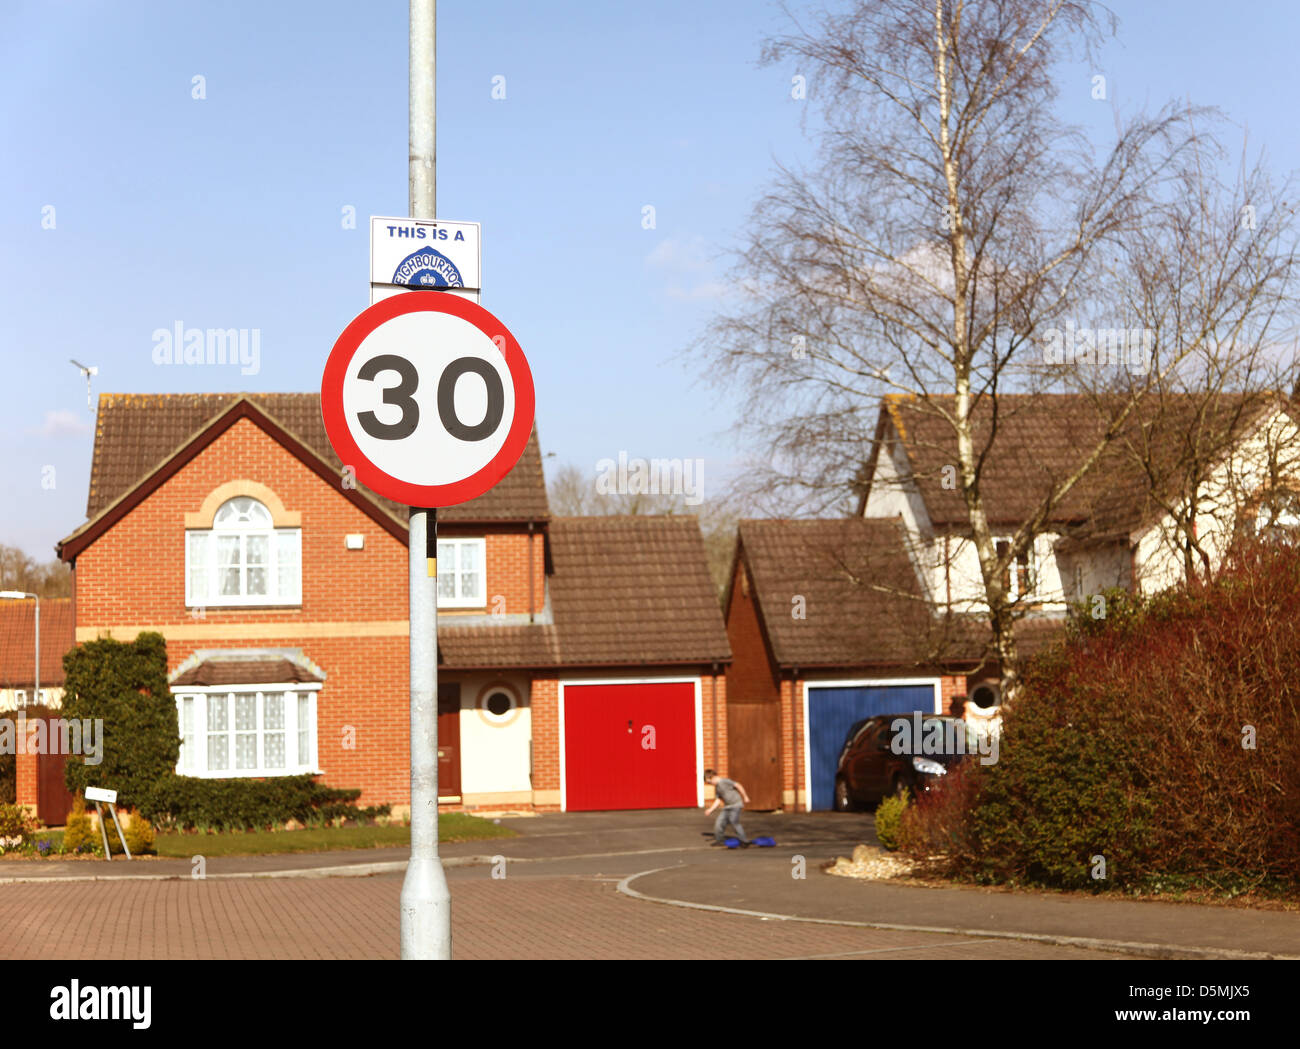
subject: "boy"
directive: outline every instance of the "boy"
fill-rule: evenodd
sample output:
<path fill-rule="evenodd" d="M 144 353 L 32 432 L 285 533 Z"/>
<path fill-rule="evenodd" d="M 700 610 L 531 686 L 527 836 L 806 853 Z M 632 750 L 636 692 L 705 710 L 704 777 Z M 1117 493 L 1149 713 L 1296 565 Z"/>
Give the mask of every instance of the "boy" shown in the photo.
<path fill-rule="evenodd" d="M 715 798 L 712 805 L 707 809 L 705 815 L 709 815 L 717 808 L 722 807 L 714 826 L 714 846 L 725 845 L 724 831 L 727 824 L 733 826 L 739 839 L 741 847 L 749 847 L 750 842 L 747 838 L 739 821 L 743 805 L 751 801 L 742 785 L 730 779 L 718 776 L 714 769 L 709 769 L 705 771 L 704 782 L 713 785 L 715 790 Z"/>

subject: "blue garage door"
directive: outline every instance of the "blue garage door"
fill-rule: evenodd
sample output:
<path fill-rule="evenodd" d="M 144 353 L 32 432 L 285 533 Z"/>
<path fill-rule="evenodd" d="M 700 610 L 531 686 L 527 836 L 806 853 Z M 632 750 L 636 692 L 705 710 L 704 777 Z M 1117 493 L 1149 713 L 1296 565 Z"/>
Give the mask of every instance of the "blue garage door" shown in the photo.
<path fill-rule="evenodd" d="M 847 732 L 855 721 L 882 714 L 921 712 L 933 713 L 935 709 L 933 685 L 911 685 L 812 687 L 808 688 L 809 722 L 809 769 L 811 774 L 812 806 L 813 810 L 830 810 L 833 806 L 834 777 L 838 760 Z"/>

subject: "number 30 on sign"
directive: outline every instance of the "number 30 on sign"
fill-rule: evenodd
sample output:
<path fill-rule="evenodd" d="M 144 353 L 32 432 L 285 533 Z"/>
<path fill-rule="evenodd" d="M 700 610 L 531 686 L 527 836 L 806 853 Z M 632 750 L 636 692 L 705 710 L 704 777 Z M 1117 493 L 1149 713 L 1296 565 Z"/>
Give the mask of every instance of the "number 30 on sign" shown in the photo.
<path fill-rule="evenodd" d="M 469 300 L 438 292 L 412 292 L 379 301 L 357 316 L 338 338 L 327 360 L 321 387 L 322 413 L 329 441 L 345 466 L 352 466 L 357 480 L 379 495 L 413 507 L 428 508 L 456 505 L 484 494 L 515 466 L 530 437 L 534 414 L 534 389 L 530 368 L 514 336 L 493 314 Z"/>

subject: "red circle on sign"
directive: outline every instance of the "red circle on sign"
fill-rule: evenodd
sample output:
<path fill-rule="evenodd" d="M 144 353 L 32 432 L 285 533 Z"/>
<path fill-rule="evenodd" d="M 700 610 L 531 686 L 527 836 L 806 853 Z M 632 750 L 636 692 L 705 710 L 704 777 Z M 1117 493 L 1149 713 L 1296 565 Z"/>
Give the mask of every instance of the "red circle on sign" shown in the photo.
<path fill-rule="evenodd" d="M 354 318 L 336 341 L 328 357 L 322 378 L 321 403 L 323 419 L 330 444 L 345 466 L 352 466 L 358 481 L 380 496 L 417 508 L 436 508 L 456 505 L 478 497 L 498 483 L 518 463 L 531 433 L 535 407 L 535 395 L 531 371 L 517 340 L 500 320 L 478 304 L 447 292 L 415 291 L 399 293 L 372 305 Z M 343 398 L 344 384 L 351 361 L 363 341 L 384 323 L 404 314 L 433 311 L 457 316 L 477 328 L 500 349 L 512 381 L 514 393 L 514 415 L 502 447 L 484 467 L 457 481 L 439 485 L 421 485 L 396 478 L 367 459 L 355 440 L 345 417 Z"/>

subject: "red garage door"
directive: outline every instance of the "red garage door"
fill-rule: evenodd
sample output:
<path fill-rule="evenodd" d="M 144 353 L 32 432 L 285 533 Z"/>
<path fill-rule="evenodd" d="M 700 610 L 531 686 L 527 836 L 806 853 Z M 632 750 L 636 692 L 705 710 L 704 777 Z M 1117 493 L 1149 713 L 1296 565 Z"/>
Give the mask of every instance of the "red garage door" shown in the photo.
<path fill-rule="evenodd" d="M 578 811 L 690 807 L 697 806 L 696 767 L 695 691 L 694 682 L 564 686 L 564 736 L 567 810 Z"/>

